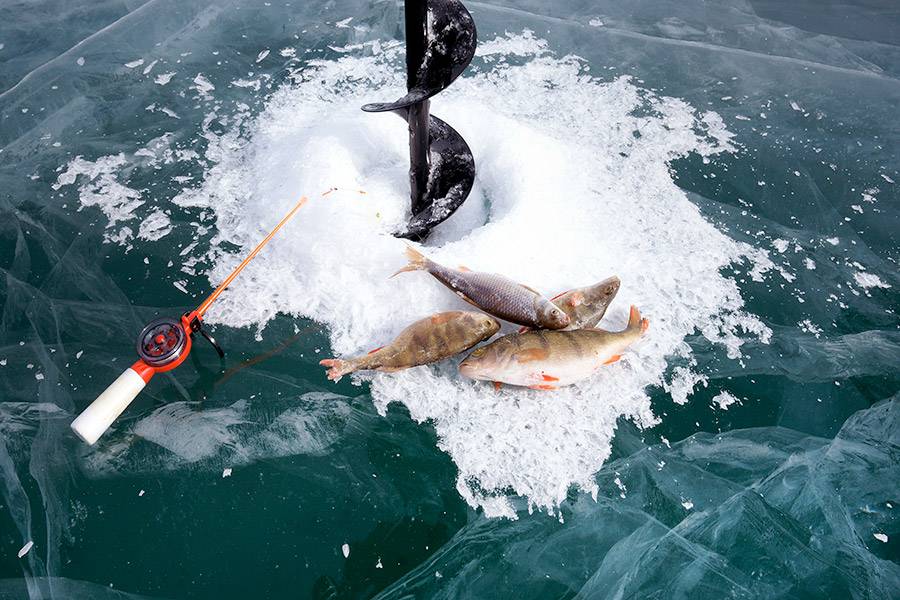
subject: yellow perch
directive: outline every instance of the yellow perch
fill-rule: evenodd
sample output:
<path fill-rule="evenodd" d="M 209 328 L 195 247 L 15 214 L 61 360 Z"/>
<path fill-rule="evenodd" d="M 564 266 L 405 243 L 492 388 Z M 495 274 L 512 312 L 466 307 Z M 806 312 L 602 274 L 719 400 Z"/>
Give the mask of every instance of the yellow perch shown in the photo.
<path fill-rule="evenodd" d="M 487 314 L 465 311 L 451 311 L 436 314 L 417 321 L 406 328 L 388 345 L 378 348 L 363 356 L 345 360 L 335 358 L 322 360 L 319 364 L 328 368 L 327 378 L 338 382 L 343 375 L 359 370 L 375 370 L 391 372 L 439 361 L 462 352 L 491 337 L 499 330 L 500 324 Z"/>
<path fill-rule="evenodd" d="M 459 366 L 460 373 L 470 378 L 546 390 L 550 390 L 575 383 L 589 377 L 602 366 L 617 361 L 625 350 L 642 336 L 649 326 L 649 321 L 642 318 L 637 308 L 632 306 L 627 327 L 618 333 L 597 329 L 584 329 L 569 331 L 532 331 L 507 335 L 471 353 Z"/>
<path fill-rule="evenodd" d="M 552 298 L 552 302 L 565 312 L 570 317 L 570 323 L 566 330 L 594 328 L 598 325 L 618 291 L 621 283 L 618 277 L 612 276 L 596 284 L 571 290 Z"/>
<path fill-rule="evenodd" d="M 612 276 L 596 284 L 563 292 L 550 300 L 570 318 L 570 324 L 564 329 L 569 330 L 593 328 L 598 325 L 620 288 L 620 279 L 616 276 Z M 523 326 L 518 332 L 523 333 L 530 329 Z"/>

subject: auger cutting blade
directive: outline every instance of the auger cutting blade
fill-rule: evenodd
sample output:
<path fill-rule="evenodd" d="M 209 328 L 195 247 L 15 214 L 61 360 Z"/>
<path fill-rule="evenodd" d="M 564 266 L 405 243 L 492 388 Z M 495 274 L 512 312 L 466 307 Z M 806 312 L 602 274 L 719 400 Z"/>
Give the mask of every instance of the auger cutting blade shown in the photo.
<path fill-rule="evenodd" d="M 418 241 L 424 239 L 431 229 L 448 218 L 466 199 L 474 183 L 475 173 L 474 159 L 466 142 L 455 129 L 437 117 L 429 116 L 430 141 L 429 146 L 430 166 L 426 191 L 426 197 L 429 201 L 423 209 L 413 215 L 405 230 L 397 232 L 396 236 Z M 406 119 L 407 108 L 396 111 Z"/>
<path fill-rule="evenodd" d="M 381 112 L 397 110 L 425 100 L 445 89 L 463 72 L 474 56 L 476 45 L 476 29 L 474 20 L 466 8 L 457 0 L 427 0 L 428 34 L 423 61 L 416 71 L 413 84 L 409 88 L 407 94 L 394 102 L 365 104 L 361 109 L 367 112 Z"/>

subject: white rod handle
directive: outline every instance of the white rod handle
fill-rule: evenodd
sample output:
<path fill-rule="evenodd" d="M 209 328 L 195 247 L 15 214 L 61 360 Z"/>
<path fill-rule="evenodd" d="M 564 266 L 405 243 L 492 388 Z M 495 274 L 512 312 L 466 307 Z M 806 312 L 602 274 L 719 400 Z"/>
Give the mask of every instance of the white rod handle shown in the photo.
<path fill-rule="evenodd" d="M 90 405 L 71 423 L 72 430 L 87 444 L 92 445 L 103 435 L 116 419 L 123 412 L 146 385 L 142 377 L 130 367 L 124 372 Z"/>

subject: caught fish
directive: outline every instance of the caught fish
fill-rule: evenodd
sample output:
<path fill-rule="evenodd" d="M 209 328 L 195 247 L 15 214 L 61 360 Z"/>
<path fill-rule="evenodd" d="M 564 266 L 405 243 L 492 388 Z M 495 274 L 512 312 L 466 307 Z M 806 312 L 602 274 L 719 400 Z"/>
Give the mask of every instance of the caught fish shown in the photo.
<path fill-rule="evenodd" d="M 573 384 L 590 376 L 602 366 L 617 361 L 624 350 L 639 339 L 649 327 L 649 321 L 643 318 L 636 307 L 632 305 L 628 324 L 624 330 L 617 332 L 610 332 L 598 329 L 582 329 L 570 331 L 533 331 L 508 335 L 472 352 L 459 366 L 460 373 L 473 379 L 491 381 L 546 390 Z"/>
<path fill-rule="evenodd" d="M 391 372 L 439 361 L 464 351 L 493 336 L 500 329 L 500 324 L 487 314 L 465 311 L 441 312 L 415 322 L 402 331 L 390 344 L 376 349 L 365 355 L 346 360 L 332 358 L 320 361 L 320 365 L 328 367 L 327 376 L 330 380 L 339 381 L 343 375 L 360 370 L 375 370 Z"/>
<path fill-rule="evenodd" d="M 421 270 L 428 272 L 464 300 L 492 315 L 510 322 L 534 328 L 561 329 L 569 325 L 569 317 L 558 307 L 538 292 L 501 275 L 445 267 L 432 261 L 411 247 L 407 247 L 406 253 L 410 263 L 393 275 L 403 272 Z"/>
<path fill-rule="evenodd" d="M 552 298 L 552 302 L 565 312 L 570 318 L 569 330 L 593 328 L 597 326 L 620 288 L 620 281 L 618 277 L 612 276 L 594 285 L 571 290 Z"/>

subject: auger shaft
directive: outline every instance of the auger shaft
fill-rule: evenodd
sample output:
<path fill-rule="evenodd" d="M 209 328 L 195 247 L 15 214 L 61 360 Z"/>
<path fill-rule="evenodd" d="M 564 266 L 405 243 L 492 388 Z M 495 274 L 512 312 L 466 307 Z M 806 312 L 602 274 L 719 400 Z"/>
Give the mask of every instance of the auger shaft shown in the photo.
<path fill-rule="evenodd" d="M 427 207 L 427 186 L 430 169 L 429 150 L 430 139 L 429 132 L 429 120 L 430 100 L 426 99 L 409 106 L 407 117 L 409 130 L 410 158 L 410 168 L 409 172 L 411 207 L 413 214 L 417 213 Z M 427 46 L 427 0 L 405 0 L 406 61 L 407 65 L 407 87 L 410 91 L 416 86 L 418 74 L 423 65 Z"/>
<path fill-rule="evenodd" d="M 411 216 L 406 226 L 394 235 L 418 241 L 424 240 L 433 228 L 451 216 L 462 204 L 473 187 L 475 176 L 475 164 L 471 151 L 462 136 L 447 123 L 430 114 L 430 98 L 448 87 L 465 69 L 475 54 L 477 33 L 474 20 L 459 0 L 404 0 L 405 29 L 407 50 L 407 93 L 396 101 L 368 103 L 361 108 L 367 112 L 394 112 L 407 122 L 410 139 L 410 182 Z"/>

